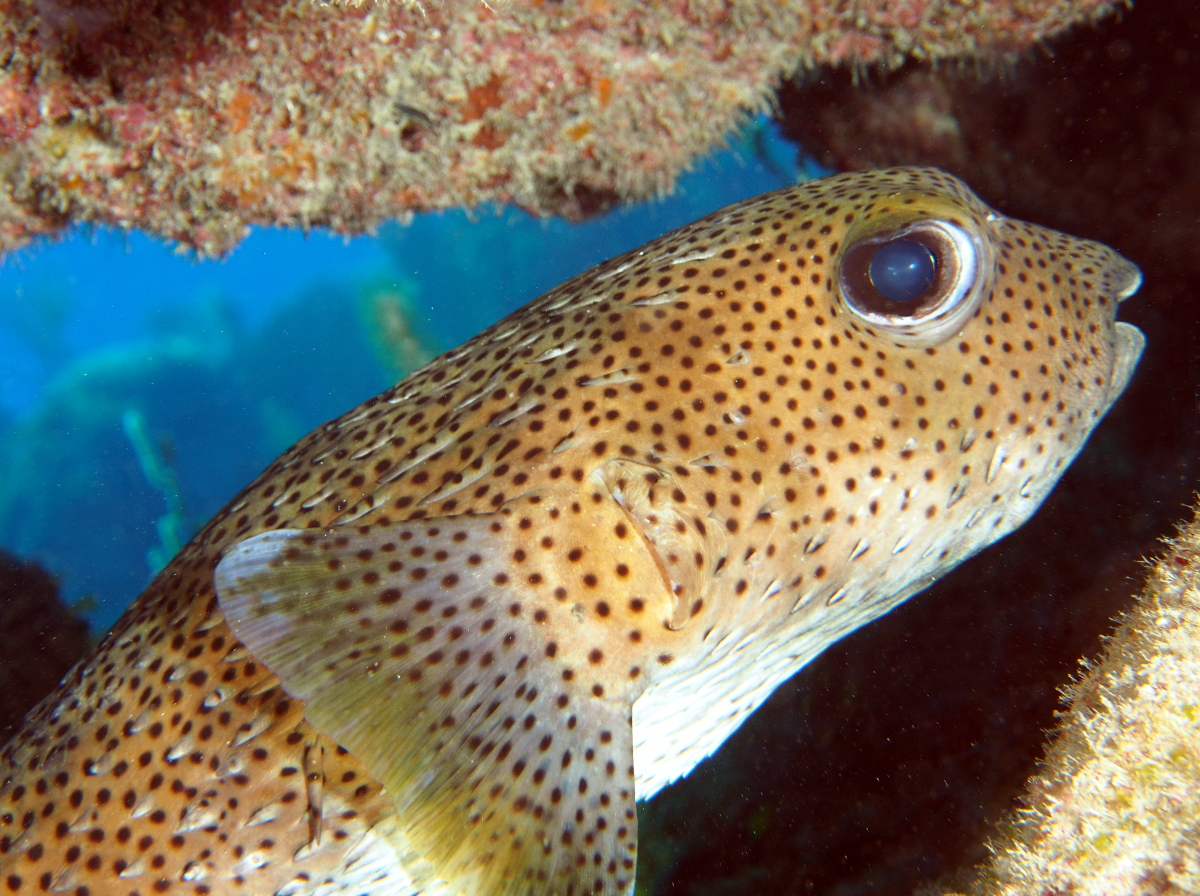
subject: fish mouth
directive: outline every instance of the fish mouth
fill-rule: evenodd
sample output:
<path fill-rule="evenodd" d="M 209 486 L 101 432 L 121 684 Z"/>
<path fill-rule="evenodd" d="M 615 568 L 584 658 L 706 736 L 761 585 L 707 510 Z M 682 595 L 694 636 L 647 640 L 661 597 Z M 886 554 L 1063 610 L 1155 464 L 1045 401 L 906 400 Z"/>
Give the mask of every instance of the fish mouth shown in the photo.
<path fill-rule="evenodd" d="M 1121 321 L 1115 321 L 1113 336 L 1113 363 L 1102 413 L 1107 413 L 1128 385 L 1144 350 L 1146 340 L 1144 334 L 1134 325 Z M 1108 290 L 1118 303 L 1124 302 L 1136 293 L 1143 282 L 1143 274 L 1137 265 L 1113 251 L 1106 277 Z"/>

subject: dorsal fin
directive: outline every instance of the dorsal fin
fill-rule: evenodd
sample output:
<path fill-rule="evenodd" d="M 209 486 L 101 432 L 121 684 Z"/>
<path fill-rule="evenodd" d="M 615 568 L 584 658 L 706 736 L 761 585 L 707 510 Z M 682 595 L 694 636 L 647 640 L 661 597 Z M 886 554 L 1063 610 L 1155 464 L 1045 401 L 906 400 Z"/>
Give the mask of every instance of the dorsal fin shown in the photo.
<path fill-rule="evenodd" d="M 397 524 L 267 532 L 235 545 L 218 565 L 215 577 L 221 608 L 232 630 L 256 658 L 280 678 L 286 691 L 305 702 L 309 722 L 353 753 L 392 794 L 399 818 L 398 853 L 414 853 L 451 892 L 465 896 L 525 896 L 530 893 L 619 896 L 633 890 L 636 839 L 630 693 L 587 691 L 547 646 L 535 620 L 535 597 L 507 565 L 506 518 L 498 514 L 421 520 Z"/>

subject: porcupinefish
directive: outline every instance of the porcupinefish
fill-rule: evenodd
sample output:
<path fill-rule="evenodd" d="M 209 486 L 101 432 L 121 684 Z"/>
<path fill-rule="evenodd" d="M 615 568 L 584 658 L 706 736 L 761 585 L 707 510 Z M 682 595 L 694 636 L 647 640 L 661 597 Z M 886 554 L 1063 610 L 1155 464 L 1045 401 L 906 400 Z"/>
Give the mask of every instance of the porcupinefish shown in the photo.
<path fill-rule="evenodd" d="M 637 855 L 635 800 L 648 798 L 713 752 L 778 685 L 835 640 L 896 605 L 1030 516 L 1130 378 L 1144 342 L 1135 327 L 1115 321 L 1117 307 L 1141 282 L 1137 268 L 1106 247 L 999 216 L 952 176 L 930 169 L 898 169 L 811 181 L 729 207 L 578 276 L 297 443 L 237 497 L 162 571 L 98 647 L 30 717 L 2 754 L 0 892 L 140 896 L 162 893 L 264 896 L 480 896 L 629 894 Z"/>

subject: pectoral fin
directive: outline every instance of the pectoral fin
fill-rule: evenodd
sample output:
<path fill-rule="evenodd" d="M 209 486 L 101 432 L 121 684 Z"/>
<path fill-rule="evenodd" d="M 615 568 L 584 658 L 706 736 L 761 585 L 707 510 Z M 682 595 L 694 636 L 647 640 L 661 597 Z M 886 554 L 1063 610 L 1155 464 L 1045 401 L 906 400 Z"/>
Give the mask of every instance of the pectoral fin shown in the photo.
<path fill-rule="evenodd" d="M 625 696 L 584 691 L 547 651 L 547 632 L 533 620 L 538 594 L 507 566 L 506 517 L 495 515 L 428 519 L 397 524 L 267 532 L 232 547 L 214 573 L 221 609 L 234 632 L 256 658 L 280 678 L 287 693 L 304 701 L 310 722 L 361 760 L 394 798 L 402 838 L 397 852 L 414 851 L 451 892 L 465 896 L 526 896 L 531 893 L 618 896 L 632 891 L 636 843 L 630 700 Z"/>
<path fill-rule="evenodd" d="M 659 569 L 665 591 L 671 598 L 670 613 L 664 621 L 671 630 L 683 629 L 709 598 L 717 564 L 725 555 L 724 530 L 703 519 L 678 496 L 684 495 L 676 478 L 667 470 L 629 459 L 616 459 L 603 464 L 593 474 L 593 479 L 605 488 L 627 516 L 634 529 L 641 537 Z"/>

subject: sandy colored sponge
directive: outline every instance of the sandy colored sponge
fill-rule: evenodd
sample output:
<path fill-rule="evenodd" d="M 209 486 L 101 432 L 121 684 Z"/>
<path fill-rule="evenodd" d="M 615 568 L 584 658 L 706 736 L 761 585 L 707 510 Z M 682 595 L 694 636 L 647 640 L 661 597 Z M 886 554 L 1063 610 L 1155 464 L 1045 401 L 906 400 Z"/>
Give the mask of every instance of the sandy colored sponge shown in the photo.
<path fill-rule="evenodd" d="M 721 142 L 746 112 L 767 109 L 779 79 L 805 67 L 1012 53 L 1121 4 L 1113 0 L 861 0 L 679 0 L 650 4 L 628 0 L 510 0 L 504 3 L 280 0 L 0 0 L 0 253 L 79 220 L 145 229 L 208 255 L 230 250 L 252 224 L 323 226 L 351 234 L 406 212 L 498 201 L 515 203 L 537 213 L 581 217 L 614 204 L 665 192 L 688 162 Z"/>
<path fill-rule="evenodd" d="M 1200 514 L 1172 542 L 1150 576 L 1145 592 L 1108 644 L 1103 658 L 1067 691 L 1072 704 L 1049 751 L 1044 774 L 1032 780 L 1024 809 L 1006 837 L 994 846 L 993 863 L 974 892 L 978 896 L 1017 896 L 1021 894 L 1071 893 L 1080 896 L 1131 896 L 1146 893 L 1200 893 Z"/>

